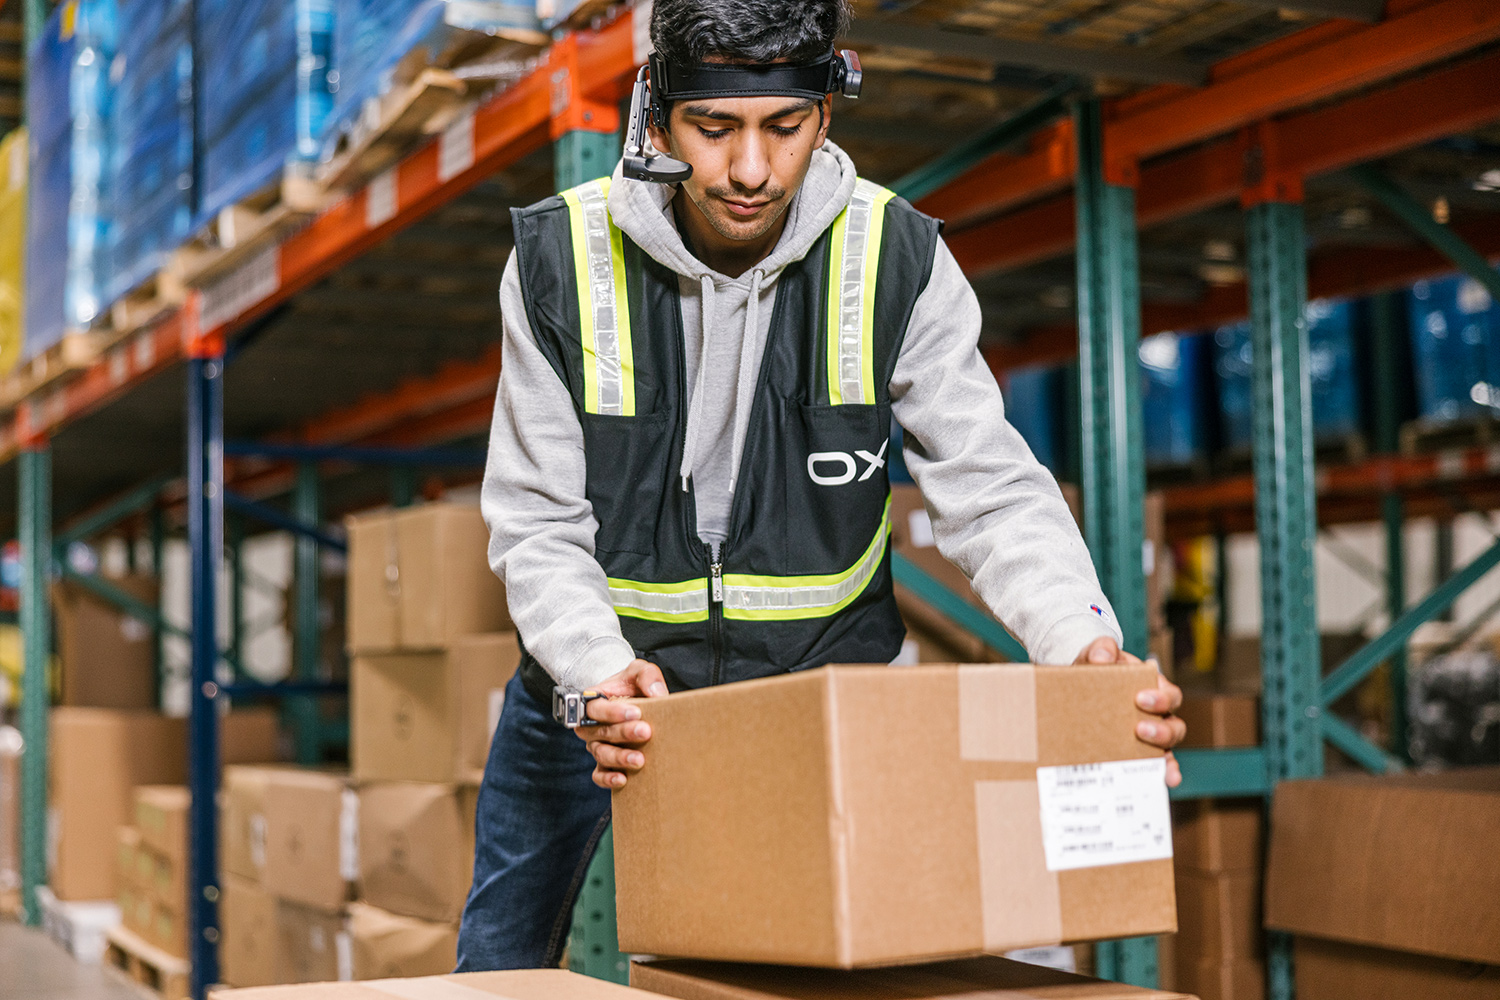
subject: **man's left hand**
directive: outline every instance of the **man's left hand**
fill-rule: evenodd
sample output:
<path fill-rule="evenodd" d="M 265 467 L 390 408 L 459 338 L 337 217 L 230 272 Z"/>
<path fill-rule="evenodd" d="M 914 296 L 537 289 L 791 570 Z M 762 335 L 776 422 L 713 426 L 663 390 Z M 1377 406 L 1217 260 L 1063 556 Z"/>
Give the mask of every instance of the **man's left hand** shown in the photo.
<path fill-rule="evenodd" d="M 1142 742 L 1166 750 L 1167 781 L 1168 787 L 1177 787 L 1182 781 L 1180 769 L 1171 750 L 1184 739 L 1186 731 L 1185 722 L 1171 714 L 1182 704 L 1182 690 L 1163 675 L 1158 674 L 1156 687 L 1137 692 L 1136 703 L 1142 710 L 1161 717 L 1159 721 L 1142 721 L 1137 724 L 1136 735 Z M 1105 665 L 1119 663 L 1141 663 L 1139 658 L 1121 649 L 1111 637 L 1100 637 L 1085 648 L 1074 661 L 1076 665 Z"/>

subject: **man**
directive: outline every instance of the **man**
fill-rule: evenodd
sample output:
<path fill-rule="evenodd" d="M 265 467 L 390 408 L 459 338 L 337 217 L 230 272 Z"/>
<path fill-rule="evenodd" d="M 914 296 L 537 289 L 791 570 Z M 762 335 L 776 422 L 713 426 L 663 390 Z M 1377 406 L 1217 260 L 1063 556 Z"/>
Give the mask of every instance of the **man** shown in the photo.
<path fill-rule="evenodd" d="M 479 801 L 476 874 L 460 932 L 460 971 L 552 965 L 559 959 L 580 879 L 608 822 L 609 792 L 646 764 L 649 729 L 632 705 L 600 699 L 582 705 L 596 725 L 571 733 L 551 717 L 552 690 L 647 696 L 841 662 L 890 662 L 905 635 L 891 592 L 887 445 L 892 417 L 904 427 L 905 457 L 929 507 L 938 548 L 970 577 L 978 594 L 1040 663 L 1130 661 L 1059 487 L 1004 418 L 1001 393 L 976 348 L 982 320 L 976 297 L 938 234 L 938 224 L 856 174 L 850 158 L 826 139 L 834 90 L 857 90 L 857 62 L 832 51 L 848 15 L 845 0 L 655 0 L 649 102 L 651 151 L 631 148 L 613 175 L 514 214 L 515 249 L 503 278 L 504 355 L 482 502 L 491 533 L 490 555 L 525 647 L 522 668 L 508 688 Z M 1137 700 L 1163 720 L 1141 724 L 1137 737 L 1167 749 L 1182 737 L 1178 690 L 1164 680 Z"/>

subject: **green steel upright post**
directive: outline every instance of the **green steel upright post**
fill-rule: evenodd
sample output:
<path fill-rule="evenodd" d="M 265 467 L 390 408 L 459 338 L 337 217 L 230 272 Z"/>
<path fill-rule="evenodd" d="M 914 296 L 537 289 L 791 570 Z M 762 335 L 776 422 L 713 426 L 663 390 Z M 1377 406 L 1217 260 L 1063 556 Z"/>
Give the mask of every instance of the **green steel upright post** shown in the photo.
<path fill-rule="evenodd" d="M 1388 291 L 1372 298 L 1374 438 L 1375 451 L 1381 454 L 1395 454 L 1399 449 L 1400 403 L 1400 385 L 1405 330 L 1402 321 L 1402 295 Z M 1390 621 L 1395 622 L 1405 610 L 1404 505 L 1402 497 L 1393 489 L 1382 496 L 1382 514 L 1385 532 L 1387 607 Z M 1390 750 L 1400 760 L 1409 760 L 1407 729 L 1407 655 L 1404 646 L 1387 663 L 1391 716 Z"/>
<path fill-rule="evenodd" d="M 22 901 L 26 923 L 35 926 L 42 920 L 35 890 L 46 882 L 47 779 L 50 637 L 50 603 L 48 597 L 51 557 L 51 456 L 48 442 L 25 447 L 18 456 L 19 532 L 22 566 L 19 615 L 23 650 L 23 672 L 20 724 L 23 740 L 20 811 Z"/>
<path fill-rule="evenodd" d="M 1104 590 L 1113 607 L 1128 650 L 1145 657 L 1148 645 L 1148 616 L 1143 560 L 1144 537 L 1143 506 L 1145 482 L 1138 349 L 1141 332 L 1140 291 L 1134 189 L 1109 176 L 1117 171 L 1106 164 L 1100 103 L 1093 98 L 1080 101 L 1074 113 L 1077 150 L 1077 297 L 1081 418 L 1080 463 L 1085 533 Z M 1152 988 L 1158 982 L 1157 949 L 1154 938 L 1135 938 L 1101 944 L 1096 953 L 1100 976 Z"/>
<path fill-rule="evenodd" d="M 26 46 L 28 52 L 33 42 L 43 34 L 50 7 L 48 0 L 26 0 L 24 10 L 24 27 Z"/>
<path fill-rule="evenodd" d="M 1319 689 L 1321 673 L 1314 567 L 1316 525 L 1308 335 L 1304 315 L 1307 294 L 1304 223 L 1298 183 L 1295 198 L 1270 199 L 1249 205 L 1246 214 L 1252 335 L 1252 415 L 1256 518 L 1259 539 L 1262 599 L 1263 737 L 1270 781 L 1320 776 L 1323 766 Z M 1290 1000 L 1294 993 L 1290 936 L 1271 934 L 1268 943 L 1268 989 L 1271 1000 Z"/>
<path fill-rule="evenodd" d="M 556 186 L 560 191 L 611 174 L 621 154 L 620 140 L 617 132 L 607 133 L 579 130 L 564 133 L 554 144 L 554 165 Z"/>
<path fill-rule="evenodd" d="M 300 533 L 294 540 L 294 589 L 296 632 L 294 638 L 295 678 L 306 681 L 315 680 L 319 675 L 321 647 L 320 610 L 319 601 L 320 555 L 318 542 Z M 321 761 L 322 746 L 317 702 L 310 697 L 294 697 L 289 703 L 299 763 L 310 765 Z M 304 525 L 317 526 L 321 524 L 320 484 L 316 464 L 302 461 L 298 466 L 293 497 L 293 516 Z"/>

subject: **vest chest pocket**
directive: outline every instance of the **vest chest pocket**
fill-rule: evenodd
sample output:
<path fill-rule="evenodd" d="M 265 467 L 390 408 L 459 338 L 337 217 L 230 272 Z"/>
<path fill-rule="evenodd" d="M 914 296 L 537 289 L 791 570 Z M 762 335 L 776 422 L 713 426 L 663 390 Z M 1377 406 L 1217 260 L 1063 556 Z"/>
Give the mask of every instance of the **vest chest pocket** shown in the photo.
<path fill-rule="evenodd" d="M 580 415 L 584 438 L 587 482 L 585 491 L 599 525 L 596 537 L 597 551 L 648 554 L 654 549 L 656 526 L 661 515 L 660 506 L 669 491 L 670 483 L 663 484 L 662 475 L 673 476 L 677 468 L 670 462 L 673 424 L 667 411 L 638 416 L 625 416 L 584 413 Z"/>
<path fill-rule="evenodd" d="M 787 418 L 801 426 L 787 428 L 784 469 L 789 513 L 788 573 L 823 573 L 852 561 L 871 544 L 873 534 L 881 523 L 889 490 L 886 467 L 889 445 L 889 407 L 883 404 L 799 405 L 788 407 Z"/>

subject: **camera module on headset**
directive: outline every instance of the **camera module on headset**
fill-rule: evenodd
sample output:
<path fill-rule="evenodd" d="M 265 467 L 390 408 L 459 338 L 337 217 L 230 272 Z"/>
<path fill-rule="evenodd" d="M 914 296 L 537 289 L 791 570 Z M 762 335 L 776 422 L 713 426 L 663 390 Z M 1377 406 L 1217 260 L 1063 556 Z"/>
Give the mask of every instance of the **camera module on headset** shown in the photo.
<path fill-rule="evenodd" d="M 851 50 L 833 50 L 821 60 L 804 64 L 775 63 L 767 64 L 673 63 L 653 53 L 647 66 L 640 68 L 634 88 L 625 144 L 622 172 L 626 178 L 664 184 L 681 183 L 693 175 L 691 165 L 659 153 L 646 154 L 647 126 L 667 127 L 669 103 L 681 100 L 773 96 L 802 97 L 819 101 L 833 92 L 857 99 L 861 90 L 862 72 L 857 54 Z"/>

